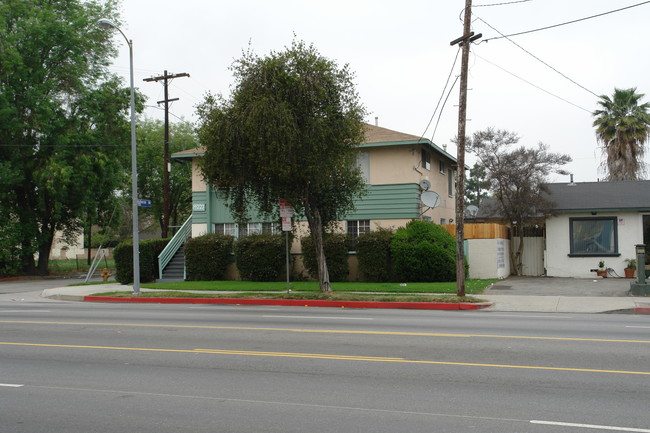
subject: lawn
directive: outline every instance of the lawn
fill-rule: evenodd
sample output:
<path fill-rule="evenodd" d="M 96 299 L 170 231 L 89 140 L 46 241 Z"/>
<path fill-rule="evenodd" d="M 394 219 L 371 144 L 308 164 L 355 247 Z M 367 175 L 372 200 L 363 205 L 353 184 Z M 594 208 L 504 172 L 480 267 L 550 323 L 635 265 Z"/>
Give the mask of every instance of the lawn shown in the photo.
<path fill-rule="evenodd" d="M 178 291 L 187 290 L 200 291 L 273 292 L 286 291 L 287 282 L 261 282 L 239 281 L 185 281 L 170 283 L 145 283 L 140 286 L 149 289 Z M 456 294 L 456 282 L 430 283 L 377 283 L 355 282 L 333 282 L 332 286 L 335 293 L 349 292 L 367 292 L 402 293 L 443 293 Z M 498 280 L 491 279 L 483 280 L 466 280 L 465 287 L 467 294 L 478 294 L 483 293 L 484 289 Z M 318 282 L 290 282 L 290 287 L 293 292 L 320 292 Z"/>

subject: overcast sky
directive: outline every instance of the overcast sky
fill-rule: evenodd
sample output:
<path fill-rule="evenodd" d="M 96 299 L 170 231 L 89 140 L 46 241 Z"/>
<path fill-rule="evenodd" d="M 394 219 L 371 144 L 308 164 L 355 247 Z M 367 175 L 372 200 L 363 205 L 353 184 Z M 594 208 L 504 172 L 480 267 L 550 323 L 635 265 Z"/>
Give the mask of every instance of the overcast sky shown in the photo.
<path fill-rule="evenodd" d="M 233 78 L 228 66 L 249 46 L 260 55 L 289 46 L 294 36 L 315 45 L 321 54 L 342 64 L 348 63 L 355 74 L 360 98 L 369 112 L 367 121 L 390 129 L 427 137 L 453 154 L 457 152 L 450 140 L 457 135 L 458 82 L 450 94 L 433 137 L 438 112 L 427 129 L 452 67 L 458 49 L 449 43 L 461 35 L 464 0 L 356 0 L 317 2 L 307 0 L 239 1 L 196 0 L 124 0 L 122 8 L 125 34 L 134 41 L 135 83 L 149 98 L 145 114 L 152 119 L 164 117 L 156 102 L 163 99 L 162 84 L 141 81 L 156 74 L 189 72 L 190 77 L 173 80 L 168 97 L 181 99 L 171 105 L 172 122 L 179 116 L 190 122 L 196 121 L 195 106 L 207 91 L 228 95 Z M 469 65 L 468 134 L 491 126 L 519 133 L 522 145 L 533 146 L 542 141 L 554 152 L 568 153 L 574 160 L 568 167 L 578 181 L 595 181 L 604 176 L 598 168 L 602 159 L 592 124 L 598 94 L 612 94 L 614 89 L 636 87 L 640 93 L 650 94 L 650 58 L 645 30 L 650 19 L 650 3 L 611 14 L 547 30 L 511 37 L 521 48 L 501 36 L 549 26 L 637 4 L 641 0 L 533 0 L 504 5 L 484 6 L 513 0 L 474 0 L 472 31 L 483 34 L 482 42 L 472 45 Z M 128 80 L 128 49 L 124 43 L 111 69 Z M 460 55 L 449 84 L 451 84 L 460 73 Z M 552 176 L 551 181 L 568 182 L 567 176 Z M 533 55 L 572 80 L 565 78 L 536 59 Z M 475 159 L 469 154 L 466 161 L 471 165 Z"/>

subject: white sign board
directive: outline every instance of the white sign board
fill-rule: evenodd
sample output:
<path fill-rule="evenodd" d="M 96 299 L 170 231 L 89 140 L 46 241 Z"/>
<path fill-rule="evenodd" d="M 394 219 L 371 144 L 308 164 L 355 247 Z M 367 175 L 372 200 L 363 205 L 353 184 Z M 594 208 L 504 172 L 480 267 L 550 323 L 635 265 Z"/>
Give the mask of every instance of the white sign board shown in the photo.
<path fill-rule="evenodd" d="M 288 232 L 292 230 L 292 224 L 291 219 L 294 213 L 293 208 L 289 205 L 285 199 L 280 199 L 279 208 L 280 206 L 280 216 L 282 220 L 282 231 Z"/>
<path fill-rule="evenodd" d="M 207 206 L 203 203 L 199 203 L 197 204 L 193 204 L 193 211 L 205 211 L 205 206 Z"/>

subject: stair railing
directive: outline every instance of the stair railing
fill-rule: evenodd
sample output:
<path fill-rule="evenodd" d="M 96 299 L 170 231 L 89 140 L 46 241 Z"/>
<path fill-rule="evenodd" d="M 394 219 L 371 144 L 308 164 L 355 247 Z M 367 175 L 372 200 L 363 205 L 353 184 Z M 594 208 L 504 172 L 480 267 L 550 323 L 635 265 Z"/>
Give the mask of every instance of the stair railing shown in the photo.
<path fill-rule="evenodd" d="M 163 271 L 172 259 L 176 253 L 191 236 L 192 216 L 190 216 L 183 224 L 159 255 L 158 257 L 159 273 L 159 278 L 163 278 Z"/>

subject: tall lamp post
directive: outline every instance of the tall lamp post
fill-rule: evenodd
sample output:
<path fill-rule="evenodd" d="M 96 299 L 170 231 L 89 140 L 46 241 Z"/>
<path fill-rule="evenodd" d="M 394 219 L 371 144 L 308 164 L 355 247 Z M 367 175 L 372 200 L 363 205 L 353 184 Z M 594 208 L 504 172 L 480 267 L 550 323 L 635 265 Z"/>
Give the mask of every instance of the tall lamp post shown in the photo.
<path fill-rule="evenodd" d="M 130 73 L 130 104 L 131 126 L 131 145 L 132 183 L 132 205 L 133 245 L 133 294 L 140 295 L 139 245 L 138 220 L 138 204 L 137 181 L 137 165 L 136 142 L 135 94 L 134 87 L 133 48 L 133 43 L 115 23 L 110 20 L 102 18 L 98 22 L 99 27 L 106 30 L 115 29 L 120 32 L 126 41 L 129 47 Z"/>

